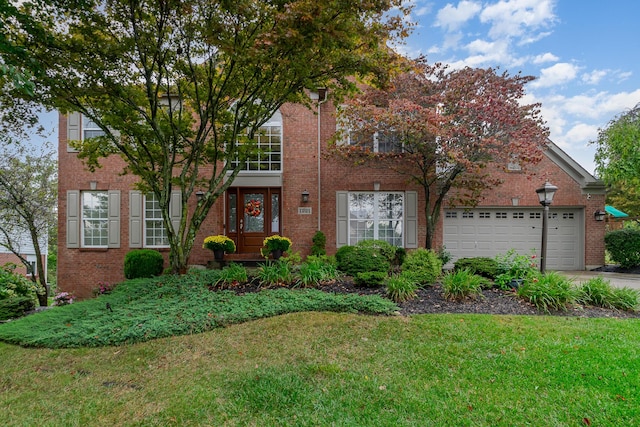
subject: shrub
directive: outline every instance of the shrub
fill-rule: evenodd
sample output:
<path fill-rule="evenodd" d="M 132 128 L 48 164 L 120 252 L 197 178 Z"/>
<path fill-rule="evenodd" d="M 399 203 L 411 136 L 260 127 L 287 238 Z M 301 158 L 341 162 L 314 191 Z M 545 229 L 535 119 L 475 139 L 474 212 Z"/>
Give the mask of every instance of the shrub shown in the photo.
<path fill-rule="evenodd" d="M 402 276 L 391 276 L 385 282 L 385 284 L 389 298 L 395 302 L 400 303 L 415 298 L 416 296 L 417 285 L 407 278 Z"/>
<path fill-rule="evenodd" d="M 481 295 L 482 286 L 486 283 L 486 279 L 472 272 L 468 269 L 462 269 L 446 274 L 442 280 L 443 294 L 445 299 L 459 301 L 469 298 L 475 298 Z"/>
<path fill-rule="evenodd" d="M 427 285 L 434 283 L 439 276 L 442 270 L 442 264 L 440 259 L 435 252 L 422 248 L 408 252 L 406 257 L 402 265 L 402 277 L 409 279 L 414 283 L 420 286 Z"/>
<path fill-rule="evenodd" d="M 527 279 L 531 276 L 537 275 L 538 270 L 535 253 L 528 256 L 518 254 L 515 250 L 511 249 L 506 254 L 496 256 L 495 259 L 497 263 L 497 274 L 495 278 L 495 281 L 498 286 L 503 289 L 507 289 L 513 280 L 520 281 Z"/>
<path fill-rule="evenodd" d="M 337 266 L 339 270 L 348 275 L 355 277 L 358 273 L 376 271 L 388 273 L 390 267 L 390 263 L 387 257 L 382 255 L 377 248 L 373 247 L 361 246 L 357 245 L 355 246 L 346 246 L 342 247 L 337 251 L 336 256 Z"/>
<path fill-rule="evenodd" d="M 626 287 L 622 288 L 613 288 L 613 297 L 611 302 L 611 306 L 617 309 L 631 311 L 636 311 L 640 303 L 640 291 Z"/>
<path fill-rule="evenodd" d="M 75 299 L 73 293 L 65 292 L 61 292 L 57 294 L 56 294 L 53 299 L 53 305 L 56 306 L 61 306 L 68 305 L 73 303 Z"/>
<path fill-rule="evenodd" d="M 246 269 L 242 265 L 235 263 L 231 263 L 222 269 L 219 273 L 219 277 L 216 282 L 215 285 L 221 288 L 231 287 L 239 284 L 248 282 L 248 277 Z"/>
<path fill-rule="evenodd" d="M 538 310 L 549 312 L 550 309 L 555 310 L 566 310 L 567 306 L 575 302 L 578 296 L 578 292 L 574 286 L 571 280 L 556 272 L 549 272 L 543 275 L 539 274 L 529 280 L 525 281 L 523 285 L 517 289 L 517 294 L 535 305 Z"/>
<path fill-rule="evenodd" d="M 357 286 L 368 287 L 377 287 L 383 285 L 388 276 L 387 272 L 377 271 L 371 271 L 369 272 L 359 272 L 354 278 L 354 282 Z"/>
<path fill-rule="evenodd" d="M 381 256 L 385 257 L 390 264 L 394 262 L 396 258 L 397 247 L 394 246 L 385 241 L 381 240 L 365 240 L 357 243 L 356 247 L 369 249 L 378 252 Z"/>
<path fill-rule="evenodd" d="M 443 245 L 436 250 L 436 253 L 441 262 L 443 266 L 447 264 L 452 258 L 452 254 L 448 251 L 447 251 L 445 246 Z"/>
<path fill-rule="evenodd" d="M 275 261 L 273 262 L 267 262 L 260 265 L 258 269 L 258 278 L 261 284 L 267 286 L 285 286 L 291 284 L 293 280 L 293 276 L 290 264 L 286 262 Z"/>
<path fill-rule="evenodd" d="M 640 266 L 640 229 L 625 229 L 608 232 L 605 236 L 605 246 L 612 260 L 624 268 L 630 268 Z"/>
<path fill-rule="evenodd" d="M 396 247 L 396 252 L 395 257 L 394 264 L 399 265 L 401 266 L 404 262 L 405 258 L 406 260 L 407 253 L 406 249 L 402 247 Z"/>
<path fill-rule="evenodd" d="M 8 320 L 24 316 L 29 311 L 35 309 L 36 304 L 33 298 L 29 296 L 23 296 L 21 295 L 10 298 L 0 300 L 0 320 Z"/>
<path fill-rule="evenodd" d="M 273 235 L 265 238 L 263 242 L 264 249 L 268 253 L 277 250 L 284 252 L 288 251 L 292 244 L 292 241 L 288 238 L 283 236 L 277 235 Z"/>
<path fill-rule="evenodd" d="M 322 231 L 318 230 L 312 238 L 312 246 L 310 250 L 310 254 L 314 256 L 326 255 L 326 248 L 325 250 L 326 242 L 326 236 Z"/>
<path fill-rule="evenodd" d="M 163 257 L 158 251 L 149 249 L 137 249 L 129 252 L 125 255 L 124 266 L 124 271 L 126 279 L 143 278 L 148 278 L 162 274 L 164 261 Z"/>
<path fill-rule="evenodd" d="M 473 258 L 461 258 L 454 262 L 454 271 L 466 269 L 470 270 L 473 273 L 489 279 L 495 279 L 497 273 L 498 265 L 496 259 L 485 257 L 477 257 Z"/>
<path fill-rule="evenodd" d="M 611 303 L 614 295 L 613 288 L 609 282 L 601 277 L 594 277 L 583 283 L 578 289 L 577 299 L 580 303 L 608 308 L 612 308 Z"/>
<path fill-rule="evenodd" d="M 228 237 L 223 235 L 213 235 L 205 238 L 203 243 L 203 247 L 212 251 L 223 251 L 226 253 L 231 253 L 235 252 L 236 248 L 234 241 Z"/>
<path fill-rule="evenodd" d="M 333 280 L 338 277 L 338 272 L 334 259 L 325 255 L 319 256 L 312 256 L 314 255 L 308 257 L 304 263 L 300 265 L 299 272 L 301 284 L 306 287 L 315 285 Z"/>

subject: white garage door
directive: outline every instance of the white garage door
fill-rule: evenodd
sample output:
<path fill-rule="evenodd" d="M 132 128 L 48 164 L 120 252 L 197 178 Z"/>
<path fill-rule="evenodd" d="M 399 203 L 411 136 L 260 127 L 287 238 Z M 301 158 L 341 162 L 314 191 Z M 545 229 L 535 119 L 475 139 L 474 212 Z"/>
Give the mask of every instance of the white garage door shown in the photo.
<path fill-rule="evenodd" d="M 538 208 L 485 208 L 469 210 L 459 209 L 444 210 L 444 245 L 453 257 L 453 261 L 460 258 L 485 256 L 490 258 L 514 248 L 519 254 L 528 255 L 533 250 L 539 258 L 542 234 L 542 207 Z M 549 214 L 546 268 L 550 270 L 580 270 L 584 268 L 584 226 L 583 209 L 556 209 L 552 207 Z"/>

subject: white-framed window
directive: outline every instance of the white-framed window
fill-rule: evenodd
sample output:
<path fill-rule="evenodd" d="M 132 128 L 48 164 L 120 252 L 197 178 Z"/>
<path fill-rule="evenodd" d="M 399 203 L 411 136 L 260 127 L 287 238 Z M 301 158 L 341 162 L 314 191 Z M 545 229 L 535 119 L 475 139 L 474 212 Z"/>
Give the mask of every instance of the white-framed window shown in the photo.
<path fill-rule="evenodd" d="M 278 110 L 276 113 L 272 116 L 268 122 L 261 126 L 255 136 L 257 144 L 257 152 L 253 154 L 246 160 L 242 171 L 247 172 L 282 172 L 282 115 Z"/>
<path fill-rule="evenodd" d="M 163 223 L 162 212 L 157 198 L 154 193 L 149 193 L 144 196 L 144 246 L 152 248 L 167 247 L 169 246 L 166 228 Z"/>
<path fill-rule="evenodd" d="M 336 125 L 336 130 L 339 134 L 341 138 L 338 144 L 357 146 L 364 150 L 369 150 L 375 153 L 403 152 L 403 145 L 398 133 L 391 129 L 381 130 L 373 132 L 361 130 L 347 122 L 344 118 L 338 118 Z"/>
<path fill-rule="evenodd" d="M 82 140 L 96 137 L 105 135 L 105 132 L 95 123 L 88 117 L 82 114 Z"/>
<path fill-rule="evenodd" d="M 81 194 L 81 237 L 82 247 L 93 248 L 108 248 L 108 243 L 109 220 L 108 213 L 108 193 L 105 191 L 83 191 Z"/>
<path fill-rule="evenodd" d="M 383 240 L 395 246 L 402 247 L 404 240 L 404 193 L 398 192 L 349 192 L 348 197 L 348 214 L 349 218 L 348 245 L 354 245 L 363 240 Z"/>

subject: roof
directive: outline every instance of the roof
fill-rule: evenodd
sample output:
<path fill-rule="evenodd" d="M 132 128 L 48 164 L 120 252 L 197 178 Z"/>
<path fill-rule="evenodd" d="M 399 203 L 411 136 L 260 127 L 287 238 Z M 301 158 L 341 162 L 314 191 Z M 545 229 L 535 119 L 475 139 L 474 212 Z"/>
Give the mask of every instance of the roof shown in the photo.
<path fill-rule="evenodd" d="M 605 210 L 608 214 L 613 216 L 615 218 L 621 218 L 628 217 L 629 215 L 609 205 L 605 205 Z"/>

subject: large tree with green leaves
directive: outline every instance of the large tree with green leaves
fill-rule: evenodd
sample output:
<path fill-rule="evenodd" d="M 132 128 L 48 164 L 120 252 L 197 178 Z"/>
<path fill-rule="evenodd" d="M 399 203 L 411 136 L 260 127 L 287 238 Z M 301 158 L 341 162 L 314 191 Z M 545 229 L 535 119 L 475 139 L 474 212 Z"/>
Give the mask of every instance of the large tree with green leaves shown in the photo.
<path fill-rule="evenodd" d="M 254 135 L 279 107 L 288 102 L 308 103 L 306 91 L 322 87 L 341 93 L 353 89 L 350 76 L 371 75 L 384 80 L 394 56 L 386 46 L 387 40 L 404 34 L 401 0 L 219 0 L 83 0 L 74 2 L 53 0 L 50 5 L 25 2 L 22 7 L 47 31 L 45 36 L 33 36 L 26 27 L 11 28 L 37 66 L 34 72 L 35 90 L 47 104 L 65 111 L 75 111 L 86 115 L 104 131 L 105 135 L 76 145 L 89 167 L 97 167 L 101 157 L 117 154 L 125 160 L 127 172 L 139 176 L 141 189 L 155 194 L 161 207 L 171 249 L 170 262 L 173 271 L 185 268 L 197 231 L 213 204 L 235 179 L 242 163 L 228 161 L 246 158 L 255 148 Z M 169 197 L 177 187 L 182 193 L 182 222 L 175 229 L 169 217 Z M 190 212 L 188 202 L 194 192 L 204 190 L 204 196 Z M 8 55 L 6 63 L 21 59 Z"/>
<path fill-rule="evenodd" d="M 483 190 L 502 183 L 496 170 L 505 170 L 509 164 L 517 164 L 521 169 L 540 160 L 548 139 L 548 131 L 540 115 L 539 104 L 522 104 L 526 85 L 533 77 L 500 73 L 494 69 L 467 68 L 452 70 L 441 64 L 429 65 L 422 59 L 418 59 L 392 81 L 388 89 L 367 88 L 361 96 L 349 100 L 341 110 L 342 130 L 337 136 L 335 151 L 346 160 L 376 167 L 390 168 L 407 176 L 409 180 L 422 188 L 426 202 L 425 213 L 427 227 L 425 247 L 431 248 L 441 209 L 446 197 L 451 205 L 474 206 L 480 199 Z"/>
<path fill-rule="evenodd" d="M 597 140 L 593 142 L 596 146 L 595 162 L 597 175 L 614 190 L 608 197 L 613 205 L 629 213 L 638 215 L 640 211 L 638 192 L 640 188 L 640 103 L 630 110 L 620 114 L 609 122 L 606 127 L 599 129 Z"/>
<path fill-rule="evenodd" d="M 57 164 L 55 150 L 46 144 L 34 150 L 34 147 L 1 138 L 3 144 L 0 153 L 0 245 L 12 252 L 30 269 L 28 261 L 24 256 L 26 242 L 33 248 L 36 259 L 36 268 L 39 287 L 38 296 L 40 305 L 47 306 L 48 288 L 43 260 L 43 251 L 46 247 L 49 230 L 56 224 L 57 188 Z M 29 154 L 35 151 L 39 154 Z"/>

